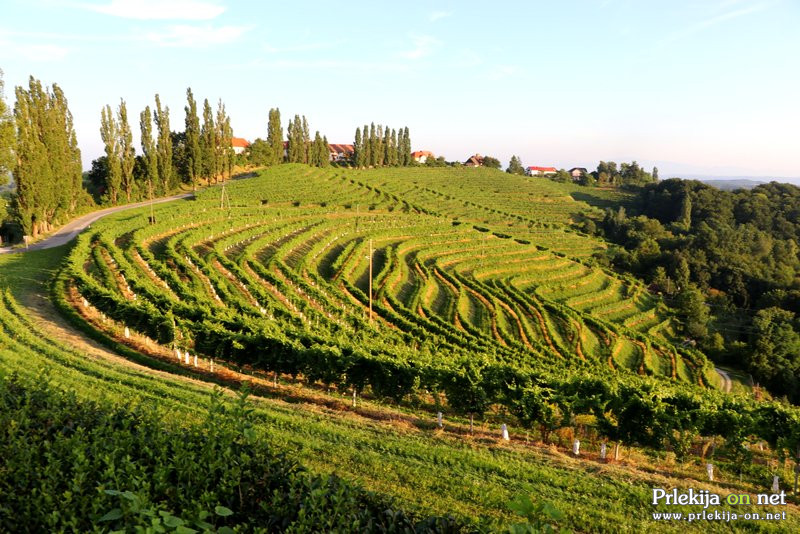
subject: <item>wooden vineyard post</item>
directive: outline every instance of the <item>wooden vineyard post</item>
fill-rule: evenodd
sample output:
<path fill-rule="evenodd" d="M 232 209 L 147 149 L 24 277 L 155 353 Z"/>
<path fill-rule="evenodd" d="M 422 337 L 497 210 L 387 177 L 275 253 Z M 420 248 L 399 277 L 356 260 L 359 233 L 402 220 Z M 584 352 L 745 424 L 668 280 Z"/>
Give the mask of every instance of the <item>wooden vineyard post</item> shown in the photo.
<path fill-rule="evenodd" d="M 437 424 L 439 428 L 442 428 L 443 427 L 443 423 L 442 419 L 443 415 L 442 412 L 437 412 Z"/>
<path fill-rule="evenodd" d="M 353 388 L 352 397 L 352 406 L 355 408 L 357 405 L 357 393 L 355 387 Z"/>
<path fill-rule="evenodd" d="M 373 308 L 372 300 L 373 298 L 373 292 L 372 288 L 373 278 L 373 242 L 370 238 L 369 247 L 369 319 L 370 323 L 372 322 Z"/>

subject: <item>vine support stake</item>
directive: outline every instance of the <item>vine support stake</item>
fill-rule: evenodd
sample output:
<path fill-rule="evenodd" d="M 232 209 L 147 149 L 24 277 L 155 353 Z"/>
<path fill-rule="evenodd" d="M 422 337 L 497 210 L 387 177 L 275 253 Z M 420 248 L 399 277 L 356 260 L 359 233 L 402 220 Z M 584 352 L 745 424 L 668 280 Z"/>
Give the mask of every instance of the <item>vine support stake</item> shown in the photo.
<path fill-rule="evenodd" d="M 352 406 L 355 408 L 357 405 L 357 393 L 355 387 L 353 388 L 352 399 Z"/>

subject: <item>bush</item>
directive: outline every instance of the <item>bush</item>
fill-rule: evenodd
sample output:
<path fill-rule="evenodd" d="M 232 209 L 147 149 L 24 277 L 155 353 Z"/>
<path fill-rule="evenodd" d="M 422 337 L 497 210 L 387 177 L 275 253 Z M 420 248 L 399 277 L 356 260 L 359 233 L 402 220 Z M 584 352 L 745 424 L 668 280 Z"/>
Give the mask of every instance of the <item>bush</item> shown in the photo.
<path fill-rule="evenodd" d="M 56 390 L 44 378 L 33 385 L 13 376 L 0 378 L 0 457 L 4 458 L 0 486 L 0 523 L 7 532 L 93 531 L 98 529 L 123 530 L 158 526 L 157 532 L 190 529 L 197 531 L 298 532 L 336 531 L 391 532 L 458 532 L 465 528 L 448 518 L 419 519 L 395 509 L 387 499 L 354 486 L 335 477 L 314 477 L 256 435 L 245 392 L 232 405 L 223 403 L 220 391 L 211 396 L 208 415 L 203 421 L 186 426 L 160 418 L 155 408 L 144 404 L 132 408 L 108 407 L 108 403 L 80 400 L 74 393 Z"/>

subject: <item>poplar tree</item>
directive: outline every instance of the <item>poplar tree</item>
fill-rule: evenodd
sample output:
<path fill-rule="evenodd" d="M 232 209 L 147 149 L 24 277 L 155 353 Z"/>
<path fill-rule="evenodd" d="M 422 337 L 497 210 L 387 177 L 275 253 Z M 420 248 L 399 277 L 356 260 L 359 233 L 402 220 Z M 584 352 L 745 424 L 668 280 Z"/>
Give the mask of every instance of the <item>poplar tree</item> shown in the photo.
<path fill-rule="evenodd" d="M 127 202 L 131 201 L 133 190 L 134 181 L 135 151 L 133 144 L 132 132 L 128 120 L 127 109 L 125 101 L 121 99 L 118 114 L 119 139 L 121 163 L 121 176 L 122 188 L 126 195 Z"/>
<path fill-rule="evenodd" d="M 217 147 L 218 165 L 219 173 L 223 179 L 231 177 L 232 171 L 234 154 L 232 146 L 232 139 L 233 135 L 230 118 L 227 114 L 225 106 L 221 99 L 218 102 L 216 129 L 217 135 Z"/>
<path fill-rule="evenodd" d="M 309 154 L 311 141 L 310 137 L 310 133 L 308 123 L 304 115 L 302 118 L 302 140 L 301 138 L 302 146 L 302 163 L 309 164 Z"/>
<path fill-rule="evenodd" d="M 319 131 L 316 131 L 315 135 L 310 152 L 310 159 L 309 161 L 310 165 L 320 167 L 321 165 L 320 148 L 322 141 Z"/>
<path fill-rule="evenodd" d="M 13 119 L 5 100 L 3 74 L 2 69 L 0 69 L 0 186 L 6 184 L 14 166 L 16 141 L 15 136 L 15 129 Z"/>
<path fill-rule="evenodd" d="M 369 137 L 370 153 L 369 166 L 376 166 L 377 156 L 377 150 L 378 148 L 376 140 L 376 128 L 374 122 L 370 126 L 370 133 Z"/>
<path fill-rule="evenodd" d="M 202 176 L 207 179 L 210 184 L 212 178 L 214 178 L 217 167 L 216 140 L 216 136 L 213 113 L 207 98 L 205 98 L 203 108 L 203 120 L 201 128 L 200 144 L 201 150 L 202 172 Z"/>
<path fill-rule="evenodd" d="M 397 156 L 397 164 L 400 166 L 405 166 L 406 164 L 403 157 L 403 149 L 405 145 L 404 131 L 401 127 L 398 131 Z"/>
<path fill-rule="evenodd" d="M 376 166 L 382 166 L 384 163 L 384 159 L 385 153 L 383 143 L 383 126 L 379 124 L 376 129 L 375 146 L 374 148 L 375 152 L 375 162 Z"/>
<path fill-rule="evenodd" d="M 185 108 L 185 144 L 188 173 L 188 177 L 195 191 L 197 183 L 202 173 L 202 159 L 200 153 L 200 128 L 199 119 L 197 113 L 197 105 L 192 92 L 191 88 L 187 88 L 187 104 Z"/>
<path fill-rule="evenodd" d="M 106 182 L 108 198 L 111 204 L 114 205 L 118 204 L 122 180 L 121 157 L 121 149 L 119 141 L 119 127 L 110 106 L 106 105 L 102 110 L 101 115 L 101 137 L 104 144 L 108 168 L 108 172 Z"/>
<path fill-rule="evenodd" d="M 44 142 L 43 122 L 44 108 L 44 92 L 39 81 L 30 76 L 28 91 L 18 85 L 15 90 L 16 98 L 14 113 L 17 136 L 17 162 L 13 172 L 16 184 L 16 193 L 14 199 L 14 208 L 17 219 L 26 235 L 37 237 L 40 231 L 46 231 L 45 213 L 49 195 L 53 189 L 53 177 L 47 158 L 47 149 Z"/>
<path fill-rule="evenodd" d="M 391 165 L 396 166 L 398 165 L 399 161 L 398 137 L 396 129 L 391 129 Z"/>
<path fill-rule="evenodd" d="M 158 157 L 156 144 L 153 138 L 152 115 L 148 105 L 140 114 L 141 144 L 145 166 L 145 177 L 147 184 L 148 194 L 148 198 L 152 198 L 154 191 L 154 184 L 158 182 Z"/>
<path fill-rule="evenodd" d="M 307 162 L 307 150 L 305 146 L 305 139 L 304 126 L 299 115 L 295 115 L 294 120 L 289 122 L 288 133 L 288 161 L 291 163 L 302 163 Z"/>
<path fill-rule="evenodd" d="M 215 126 L 215 144 L 216 166 L 216 170 L 215 174 L 219 176 L 223 179 L 227 167 L 226 132 L 226 113 L 224 105 L 220 97 L 218 101 Z"/>
<path fill-rule="evenodd" d="M 411 155 L 411 143 L 408 126 L 405 126 L 403 133 L 403 145 L 401 149 L 400 155 L 403 165 L 406 166 L 410 165 L 412 160 Z"/>
<path fill-rule="evenodd" d="M 45 112 L 48 119 L 46 129 L 45 142 L 48 152 L 48 159 L 54 180 L 53 187 L 55 191 L 51 197 L 55 203 L 47 218 L 48 230 L 51 223 L 60 221 L 63 216 L 68 216 L 77 209 L 80 199 L 85 196 L 82 184 L 82 165 L 81 156 L 73 123 L 73 118 L 68 108 L 67 100 L 63 92 L 57 84 L 53 84 L 52 89 L 46 93 L 45 105 Z"/>
<path fill-rule="evenodd" d="M 382 146 L 383 148 L 383 164 L 388 166 L 392 164 L 392 160 L 391 153 L 392 155 L 391 134 L 390 130 L 387 126 L 384 132 L 384 138 Z"/>
<path fill-rule="evenodd" d="M 323 136 L 322 142 L 321 153 L 322 158 L 321 159 L 321 167 L 326 167 L 330 166 L 330 160 L 331 154 L 328 141 L 326 136 Z"/>
<path fill-rule="evenodd" d="M 363 165 L 364 149 L 363 145 L 361 132 L 360 127 L 357 127 L 355 134 L 354 145 L 354 156 L 353 156 L 355 167 L 362 167 Z"/>
<path fill-rule="evenodd" d="M 294 119 L 290 118 L 287 127 L 287 138 L 286 161 L 288 163 L 295 163 L 295 157 L 294 157 L 296 149 L 295 145 L 296 143 L 294 136 Z"/>
<path fill-rule="evenodd" d="M 270 149 L 270 156 L 268 162 L 269 165 L 274 165 L 283 162 L 284 158 L 284 151 L 283 134 L 279 108 L 272 108 L 269 112 L 267 143 Z"/>
<path fill-rule="evenodd" d="M 366 167 L 370 165 L 371 157 L 371 147 L 369 135 L 369 127 L 365 124 L 362 132 L 362 144 L 364 148 L 364 155 L 361 167 Z"/>
<path fill-rule="evenodd" d="M 169 107 L 162 108 L 159 95 L 156 93 L 155 98 L 156 106 L 154 119 L 157 129 L 157 151 L 158 175 L 161 181 L 164 194 L 168 193 L 171 189 L 173 184 L 174 174 L 172 159 L 172 141 L 169 118 Z"/>

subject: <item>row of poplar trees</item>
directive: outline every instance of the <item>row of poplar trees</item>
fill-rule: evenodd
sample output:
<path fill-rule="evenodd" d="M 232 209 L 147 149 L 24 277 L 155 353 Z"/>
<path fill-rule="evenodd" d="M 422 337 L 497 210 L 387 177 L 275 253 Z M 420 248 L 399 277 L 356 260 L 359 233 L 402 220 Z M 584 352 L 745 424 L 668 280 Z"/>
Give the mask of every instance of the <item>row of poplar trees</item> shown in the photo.
<path fill-rule="evenodd" d="M 30 77 L 27 88 L 18 85 L 15 90 L 16 102 L 14 106 L 13 119 L 2 97 L 2 83 L 0 79 L 0 174 L 2 181 L 6 181 L 10 170 L 16 183 L 16 191 L 12 200 L 12 210 L 25 235 L 35 237 L 70 218 L 83 204 L 91 202 L 82 185 L 82 164 L 73 122 L 65 95 L 59 86 L 43 87 L 40 81 Z"/>
<path fill-rule="evenodd" d="M 397 130 L 372 123 L 370 126 L 365 125 L 362 132 L 361 128 L 356 128 L 354 144 L 354 164 L 358 167 L 391 166 L 407 166 L 412 163 L 411 150 L 411 144 L 408 127 Z"/>
<path fill-rule="evenodd" d="M 302 163 L 320 167 L 330 166 L 330 152 L 327 137 L 321 136 L 317 130 L 312 141 L 309 126 L 305 116 L 296 115 L 288 122 L 286 143 L 284 142 L 280 111 L 278 108 L 269 109 L 267 140 L 259 138 L 250 145 L 249 158 L 251 163 L 258 165 L 269 166 L 284 163 Z"/>
<path fill-rule="evenodd" d="M 319 167 L 329 166 L 330 161 L 330 153 L 328 141 L 326 136 L 321 136 L 317 130 L 313 142 L 310 137 L 310 131 L 306 117 L 295 115 L 294 119 L 290 119 L 287 130 L 287 147 L 286 162 L 291 163 L 303 163 Z M 280 128 L 280 114 L 276 108 L 275 120 L 277 120 L 277 127 Z M 273 115 L 271 109 L 269 132 L 275 127 L 272 123 Z"/>
<path fill-rule="evenodd" d="M 234 158 L 231 142 L 233 135 L 230 119 L 224 105 L 220 99 L 215 115 L 208 100 L 203 101 L 202 124 L 193 94 L 190 87 L 187 91 L 187 103 L 185 107 L 185 131 L 176 133 L 170 130 L 169 108 L 161 105 L 159 95 L 154 96 L 156 104 L 153 112 L 148 105 L 140 114 L 141 143 L 142 153 L 138 166 L 125 101 L 121 100 L 115 114 L 107 104 L 101 112 L 101 136 L 105 146 L 106 162 L 106 202 L 116 204 L 142 198 L 151 198 L 155 194 L 164 195 L 174 190 L 180 182 L 191 184 L 194 189 L 202 181 L 213 183 L 231 176 Z"/>

